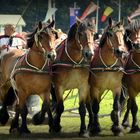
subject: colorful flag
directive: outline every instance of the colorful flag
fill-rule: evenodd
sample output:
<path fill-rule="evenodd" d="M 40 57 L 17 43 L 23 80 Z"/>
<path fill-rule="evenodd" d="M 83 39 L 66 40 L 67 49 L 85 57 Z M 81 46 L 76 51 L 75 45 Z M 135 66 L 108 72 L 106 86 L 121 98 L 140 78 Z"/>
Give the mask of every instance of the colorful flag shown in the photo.
<path fill-rule="evenodd" d="M 76 17 L 79 16 L 79 12 L 80 8 L 70 8 L 70 28 L 76 21 Z"/>
<path fill-rule="evenodd" d="M 102 18 L 101 16 L 101 21 L 104 22 L 109 15 L 113 12 L 113 9 L 111 7 L 107 7 L 103 13 Z"/>
<path fill-rule="evenodd" d="M 131 19 L 135 17 L 140 16 L 140 3 L 138 7 L 130 16 L 130 20 Z"/>
<path fill-rule="evenodd" d="M 100 8 L 98 6 L 91 1 L 90 1 L 89 5 L 87 7 L 80 18 L 82 20 L 86 18 L 87 16 L 93 12 L 98 8 Z"/>

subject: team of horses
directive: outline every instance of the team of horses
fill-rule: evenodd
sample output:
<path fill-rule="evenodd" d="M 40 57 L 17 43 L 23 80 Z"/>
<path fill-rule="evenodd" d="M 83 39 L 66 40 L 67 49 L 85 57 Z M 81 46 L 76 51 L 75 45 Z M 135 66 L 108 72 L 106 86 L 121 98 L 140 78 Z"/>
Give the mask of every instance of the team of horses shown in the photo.
<path fill-rule="evenodd" d="M 79 135 L 85 137 L 92 136 L 101 132 L 100 123 L 98 118 L 98 114 L 100 107 L 100 103 L 102 95 L 106 89 L 111 90 L 113 94 L 113 109 L 111 113 L 112 126 L 111 129 L 114 135 L 121 135 L 123 132 L 120 121 L 121 107 L 120 99 L 122 88 L 124 86 L 128 96 L 127 110 L 122 125 L 127 125 L 129 110 L 131 110 L 133 119 L 131 132 L 138 132 L 139 130 L 137 118 L 136 114 L 138 109 L 135 98 L 138 93 L 140 88 L 139 81 L 140 61 L 139 57 L 140 49 L 140 18 L 133 21 L 129 20 L 126 27 L 123 20 L 114 24 L 111 18 L 110 18 L 102 36 L 98 47 L 96 46 L 94 37 L 96 32 L 95 23 L 92 18 L 88 18 L 82 21 L 77 18 L 76 23 L 70 28 L 67 38 L 59 47 L 55 48 L 55 42 L 59 36 L 57 30 L 55 30 L 53 26 L 54 22 L 43 26 L 40 21 L 36 30 L 32 34 L 28 35 L 27 42 L 27 50 L 25 51 L 16 49 L 5 55 L 1 61 L 1 83 L 2 103 L 2 108 L 0 111 L 0 121 L 3 125 L 7 122 L 8 118 L 7 106 L 11 105 L 14 101 L 15 109 L 15 116 L 12 121 L 11 125 L 10 132 L 31 133 L 27 126 L 27 116 L 28 112 L 26 104 L 26 99 L 33 94 L 38 94 L 43 100 L 42 109 L 33 117 L 33 121 L 37 124 L 39 124 L 44 120 L 46 111 L 48 115 L 49 132 L 61 132 L 61 116 L 64 110 L 63 97 L 64 90 L 78 88 L 79 100 L 79 111 L 81 123 Z M 55 115 L 53 117 L 50 105 L 50 93 L 52 85 L 53 85 L 55 93 L 56 101 Z M 89 124 L 86 126 L 85 120 L 86 108 L 89 114 Z M 14 96 L 10 104 L 6 103 L 13 94 Z M 20 113 L 22 120 L 20 127 L 19 125 L 19 117 Z"/>

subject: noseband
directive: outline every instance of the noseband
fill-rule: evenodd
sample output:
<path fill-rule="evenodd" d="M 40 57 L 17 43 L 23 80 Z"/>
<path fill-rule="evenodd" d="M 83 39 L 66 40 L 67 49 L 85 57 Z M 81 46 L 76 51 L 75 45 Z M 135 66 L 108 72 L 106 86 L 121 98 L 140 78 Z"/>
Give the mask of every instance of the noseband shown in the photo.
<path fill-rule="evenodd" d="M 131 34 L 128 34 L 127 30 L 125 34 L 126 35 L 124 35 L 126 43 L 129 45 L 132 45 L 130 46 L 133 50 L 137 50 L 140 49 L 140 43 L 136 43 L 133 41 L 132 40 L 130 37 Z M 138 39 L 138 38 L 137 37 L 137 39 Z"/>
<path fill-rule="evenodd" d="M 79 33 L 78 34 L 79 28 L 82 23 L 79 25 L 78 24 L 77 30 L 75 36 L 75 40 L 77 40 L 77 46 L 80 46 L 80 50 L 81 52 L 84 48 L 85 47 L 89 45 L 87 44 L 94 44 L 92 42 L 88 42 L 88 41 L 82 44 L 80 40 Z M 94 31 L 93 30 L 93 32 L 94 32 Z"/>
<path fill-rule="evenodd" d="M 37 31 L 37 32 L 34 36 L 35 44 L 36 42 L 36 47 L 40 48 L 39 47 L 42 49 L 43 55 L 45 58 L 49 55 L 47 54 L 51 51 L 54 51 L 54 47 L 53 49 L 51 42 L 49 42 L 50 46 L 51 47 L 47 49 L 49 50 L 45 50 L 45 49 L 40 41 L 39 37 L 41 33 L 43 33 L 47 34 L 49 31 L 49 29 L 48 28 L 44 30 L 44 28 L 40 29 L 42 30 Z M 53 30 L 52 27 L 51 30 Z M 49 52 L 48 52 L 48 51 L 49 51 Z"/>

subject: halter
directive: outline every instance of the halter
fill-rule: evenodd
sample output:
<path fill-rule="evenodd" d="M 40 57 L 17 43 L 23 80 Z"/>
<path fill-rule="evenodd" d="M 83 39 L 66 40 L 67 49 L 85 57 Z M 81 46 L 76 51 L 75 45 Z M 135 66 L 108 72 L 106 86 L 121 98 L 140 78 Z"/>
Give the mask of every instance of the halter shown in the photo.
<path fill-rule="evenodd" d="M 77 28 L 77 30 L 75 36 L 75 40 L 78 40 L 76 42 L 78 47 L 79 45 L 80 47 L 80 51 L 82 51 L 84 47 L 91 43 L 92 45 L 92 42 L 86 42 L 82 45 L 81 41 L 80 43 L 80 38 L 78 32 L 78 31 L 80 24 L 79 24 Z M 83 45 L 84 45 L 84 46 L 83 47 Z"/>
<path fill-rule="evenodd" d="M 43 46 L 40 41 L 38 37 L 40 35 L 40 33 L 45 33 L 46 34 L 46 32 L 45 31 L 43 31 L 44 29 L 42 28 L 41 30 L 37 31 L 37 33 L 34 35 L 35 43 L 36 43 L 36 47 L 38 47 L 39 48 L 40 47 L 42 50 L 43 51 L 43 54 L 46 59 L 47 55 L 48 55 L 48 51 L 43 48 Z M 53 47 L 50 47 L 50 50 L 49 51 L 54 51 Z M 49 42 L 50 46 L 52 46 L 52 44 Z M 51 28 L 51 29 L 53 29 Z M 52 48 L 52 49 L 51 49 Z"/>
<path fill-rule="evenodd" d="M 136 50 L 136 48 L 140 48 L 140 44 L 138 43 L 136 43 L 133 41 L 132 40 L 130 37 L 131 34 L 128 35 L 126 31 L 125 35 L 126 39 L 126 42 L 130 42 L 130 43 L 132 47 L 132 49 Z M 139 39 L 138 37 L 137 39 Z"/>
<path fill-rule="evenodd" d="M 99 50 L 99 57 L 103 65 L 107 68 L 113 68 L 117 63 L 119 59 L 117 58 L 112 65 L 108 66 L 103 59 L 102 55 L 101 54 L 101 47 Z M 107 44 L 109 44 L 109 47 L 110 45 L 113 51 L 114 54 L 115 52 L 115 47 L 114 49 L 113 44 L 110 38 L 109 37 L 108 35 L 107 38 Z M 120 32 L 121 32 L 123 35 L 122 30 L 117 30 L 112 32 L 115 32 L 113 33 Z"/>

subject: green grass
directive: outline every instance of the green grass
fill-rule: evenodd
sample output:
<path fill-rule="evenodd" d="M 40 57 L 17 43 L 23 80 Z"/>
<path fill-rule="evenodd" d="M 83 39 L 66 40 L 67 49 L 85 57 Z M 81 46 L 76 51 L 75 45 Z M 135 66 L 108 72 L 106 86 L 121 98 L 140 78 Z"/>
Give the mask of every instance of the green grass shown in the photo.
<path fill-rule="evenodd" d="M 72 117 L 73 115 L 72 116 L 73 113 L 66 112 L 63 114 L 67 114 L 68 117 L 62 116 L 61 120 L 61 124 L 63 128 L 61 134 L 49 134 L 48 131 L 48 125 L 44 125 L 35 126 L 31 124 L 28 125 L 28 126 L 32 133 L 31 135 L 23 135 L 23 136 L 12 134 L 9 135 L 9 125 L 3 127 L 2 125 L 0 128 L 0 140 L 4 139 L 8 140 L 8 139 L 12 140 L 17 139 L 21 140 L 28 139 L 34 140 L 35 139 L 44 139 L 63 140 L 61 139 L 67 140 L 71 140 L 69 139 L 76 140 L 85 140 L 85 138 L 83 139 L 78 137 L 78 135 L 80 124 L 80 119 L 78 115 L 76 116 L 78 117 Z M 129 135 L 128 130 L 124 130 L 124 133 L 125 135 L 121 137 L 114 137 L 110 129 L 112 124 L 110 117 L 111 116 L 107 116 L 105 117 L 100 117 L 99 119 L 102 131 L 100 135 L 95 137 L 90 138 L 90 140 L 139 140 L 140 138 L 140 134 L 130 134 Z M 108 114 L 111 112 L 112 108 L 113 101 L 112 96 L 112 92 L 108 92 L 108 93 L 101 102 L 100 105 L 100 110 L 99 114 Z M 77 94 L 79 92 L 76 90 L 74 90 L 74 92 L 69 94 L 68 98 L 64 101 L 65 110 L 72 108 L 78 108 L 79 104 L 77 103 L 79 102 Z M 140 104 L 140 98 L 138 95 L 137 99 L 137 103 Z M 88 114 L 86 117 L 86 124 L 88 124 Z M 68 95 L 68 91 L 67 91 L 64 96 L 64 98 Z M 138 120 L 140 117 L 140 110 L 138 113 Z M 75 111 L 75 113 L 79 114 L 78 111 Z"/>

